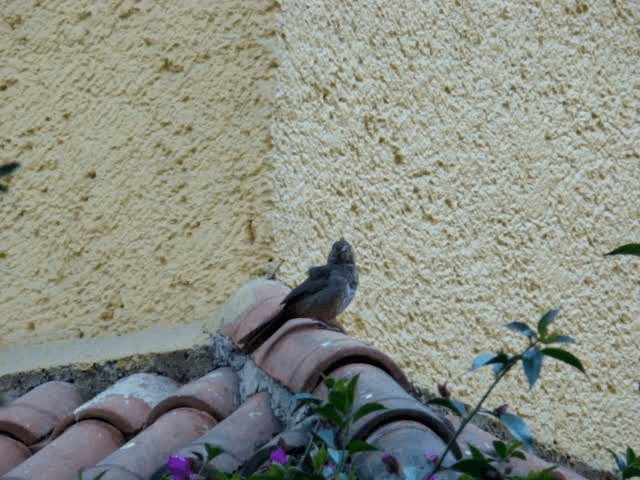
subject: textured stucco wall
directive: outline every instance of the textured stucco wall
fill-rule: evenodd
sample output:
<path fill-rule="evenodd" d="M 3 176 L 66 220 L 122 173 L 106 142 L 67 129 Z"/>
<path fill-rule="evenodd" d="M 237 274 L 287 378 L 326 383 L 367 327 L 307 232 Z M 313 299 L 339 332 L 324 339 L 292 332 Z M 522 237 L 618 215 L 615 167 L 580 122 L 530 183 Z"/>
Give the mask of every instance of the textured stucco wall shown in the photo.
<path fill-rule="evenodd" d="M 0 345 L 8 346 L 131 331 L 158 324 L 174 324 L 205 319 L 239 284 L 264 271 L 273 237 L 265 214 L 271 206 L 270 117 L 272 111 L 274 55 L 274 9 L 271 1 L 176 2 L 152 0 L 135 2 L 50 1 L 40 2 L 0 2 L 0 163 L 17 160 L 24 166 L 12 179 L 10 192 L 0 197 Z"/>
<path fill-rule="evenodd" d="M 534 321 L 547 309 L 563 306 L 557 327 L 576 334 L 580 343 L 572 350 L 586 361 L 589 379 L 549 362 L 540 384 L 530 392 L 519 378 L 505 383 L 489 406 L 508 401 L 540 438 L 591 462 L 612 466 L 602 447 L 638 447 L 640 315 L 639 263 L 629 258 L 604 259 L 600 254 L 620 244 L 640 239 L 640 152 L 640 14 L 634 2 L 533 2 L 306 1 L 66 2 L 0 2 L 0 163 L 17 160 L 24 164 L 0 202 L 0 347 L 127 332 L 159 324 L 179 324 L 204 319 L 240 284 L 263 271 L 270 256 L 286 259 L 279 276 L 292 284 L 303 278 L 306 267 L 323 262 L 331 241 L 342 234 L 354 244 L 361 267 L 361 289 L 343 319 L 349 332 L 370 340 L 394 356 L 412 378 L 425 387 L 448 378 L 456 395 L 473 402 L 490 379 L 488 372 L 465 373 L 475 353 L 499 348 L 517 337 L 501 338 L 499 324 L 514 320 Z"/>
<path fill-rule="evenodd" d="M 640 448 L 638 378 L 640 342 L 640 264 L 633 258 L 604 259 L 601 254 L 620 244 L 640 239 L 640 97 L 640 13 L 635 2 L 510 2 L 338 1 L 308 2 L 284 0 L 281 15 L 281 67 L 277 72 L 274 156 L 277 171 L 274 228 L 279 254 L 293 260 L 282 266 L 283 277 L 300 280 L 305 266 L 322 261 L 331 239 L 343 234 L 354 243 L 361 264 L 361 290 L 344 318 L 348 329 L 390 352 L 417 382 L 427 386 L 448 379 L 455 394 L 473 402 L 490 380 L 490 373 L 466 373 L 474 354 L 494 350 L 518 338 L 501 330 L 498 325 L 515 320 L 535 322 L 544 311 L 559 306 L 564 308 L 556 327 L 576 334 L 580 344 L 571 350 L 584 360 L 590 376 L 586 378 L 567 367 L 547 362 L 540 384 L 530 392 L 520 378 L 505 382 L 488 406 L 507 402 L 528 421 L 536 437 L 591 462 L 612 467 L 604 446 Z"/>

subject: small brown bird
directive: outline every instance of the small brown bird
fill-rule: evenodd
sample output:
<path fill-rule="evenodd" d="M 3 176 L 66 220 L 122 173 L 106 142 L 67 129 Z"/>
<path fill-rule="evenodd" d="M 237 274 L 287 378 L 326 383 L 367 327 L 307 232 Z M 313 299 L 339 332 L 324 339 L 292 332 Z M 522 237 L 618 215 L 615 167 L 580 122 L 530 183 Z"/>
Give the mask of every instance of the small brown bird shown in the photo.
<path fill-rule="evenodd" d="M 344 311 L 354 298 L 358 283 L 358 276 L 354 254 L 348 242 L 342 239 L 334 243 L 328 256 L 326 265 L 313 267 L 308 270 L 308 278 L 302 283 L 291 291 L 282 302 L 283 308 L 279 314 L 260 328 L 245 345 L 245 350 L 252 351 L 262 342 L 268 338 L 288 320 L 295 318 L 312 318 L 322 321 L 330 328 L 344 332 L 341 326 L 334 322 L 335 317 Z"/>

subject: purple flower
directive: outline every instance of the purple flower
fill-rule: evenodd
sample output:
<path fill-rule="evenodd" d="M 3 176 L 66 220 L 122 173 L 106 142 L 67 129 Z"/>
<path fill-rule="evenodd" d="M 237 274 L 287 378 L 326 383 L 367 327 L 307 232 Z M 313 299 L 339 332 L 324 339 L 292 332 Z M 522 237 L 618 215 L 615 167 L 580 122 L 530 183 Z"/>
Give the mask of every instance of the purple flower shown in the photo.
<path fill-rule="evenodd" d="M 191 465 L 192 459 L 188 457 L 176 455 L 177 456 L 170 456 L 167 462 L 167 466 L 171 475 L 172 480 L 186 480 L 194 478 L 198 475 L 191 470 Z"/>
<path fill-rule="evenodd" d="M 434 464 L 436 463 L 438 459 L 438 454 L 435 452 L 430 450 L 426 452 L 426 458 L 429 463 Z"/>
<path fill-rule="evenodd" d="M 334 475 L 336 467 L 334 464 L 329 463 L 324 466 L 322 470 L 322 474 L 325 479 L 329 479 L 330 478 Z"/>
<path fill-rule="evenodd" d="M 270 460 L 272 463 L 276 463 L 282 465 L 283 465 L 287 462 L 288 458 L 283 448 L 279 448 L 275 450 L 270 454 Z"/>
<path fill-rule="evenodd" d="M 400 470 L 400 466 L 397 458 L 389 454 L 385 454 L 382 458 L 382 462 L 385 466 L 388 473 L 399 474 Z"/>
<path fill-rule="evenodd" d="M 427 474 L 424 478 L 424 480 L 438 480 L 438 478 L 436 474 L 431 472 L 432 473 Z"/>

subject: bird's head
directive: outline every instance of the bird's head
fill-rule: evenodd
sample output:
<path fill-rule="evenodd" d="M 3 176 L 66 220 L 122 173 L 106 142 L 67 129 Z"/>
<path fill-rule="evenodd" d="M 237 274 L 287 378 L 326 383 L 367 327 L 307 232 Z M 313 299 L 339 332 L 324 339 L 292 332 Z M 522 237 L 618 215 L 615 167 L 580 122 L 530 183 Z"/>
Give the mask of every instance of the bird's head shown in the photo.
<path fill-rule="evenodd" d="M 328 256 L 327 263 L 332 264 L 355 264 L 355 257 L 350 245 L 345 239 L 341 239 L 335 242 L 334 243 Z"/>

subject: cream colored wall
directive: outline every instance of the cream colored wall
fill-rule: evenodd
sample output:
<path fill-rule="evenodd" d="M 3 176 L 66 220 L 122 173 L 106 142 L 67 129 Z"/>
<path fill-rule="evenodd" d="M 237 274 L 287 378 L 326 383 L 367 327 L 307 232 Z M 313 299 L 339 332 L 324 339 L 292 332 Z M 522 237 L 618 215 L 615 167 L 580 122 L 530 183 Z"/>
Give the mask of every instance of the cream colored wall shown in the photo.
<path fill-rule="evenodd" d="M 0 197 L 0 309 L 0 344 L 6 347 L 77 337 L 119 334 L 160 324 L 178 324 L 206 318 L 239 284 L 264 271 L 273 239 L 266 213 L 272 206 L 272 185 L 267 174 L 273 168 L 269 159 L 274 57 L 274 15 L 272 3 L 258 0 L 199 2 L 150 1 L 131 2 L 51 1 L 39 2 L 2 2 L 0 38 L 0 163 L 17 160 L 24 166 L 12 179 L 10 191 Z"/>
<path fill-rule="evenodd" d="M 312 1 L 119 2 L 3 2 L 0 42 L 0 163 L 17 160 L 24 165 L 0 200 L 0 349 L 76 337 L 94 337 L 205 319 L 235 288 L 263 271 L 270 256 L 286 259 L 279 276 L 292 284 L 303 279 L 306 267 L 323 262 L 331 242 L 342 234 L 354 244 L 361 267 L 361 289 L 343 320 L 348 330 L 390 352 L 417 383 L 429 387 L 448 378 L 455 395 L 472 402 L 491 378 L 487 372 L 465 373 L 474 354 L 508 344 L 498 325 L 513 320 L 535 321 L 546 309 L 563 306 L 557 327 L 576 334 L 580 343 L 572 350 L 586 362 L 588 379 L 549 361 L 540 384 L 529 393 L 521 379 L 506 382 L 490 405 L 506 401 L 528 420 L 538 438 L 565 449 L 586 461 L 611 466 L 603 447 L 639 446 L 636 426 L 639 415 L 637 361 L 640 344 L 638 263 L 630 258 L 604 259 L 600 254 L 620 244 L 639 239 L 639 56 L 637 12 L 633 2 L 555 3 L 529 7 L 530 2 Z"/>
<path fill-rule="evenodd" d="M 602 466 L 613 467 L 605 446 L 620 450 L 628 444 L 640 450 L 638 374 L 640 343 L 639 263 L 632 258 L 603 258 L 601 254 L 623 243 L 639 240 L 640 50 L 637 7 L 634 2 L 515 2 L 333 1 L 311 2 L 284 0 L 282 9 L 281 64 L 277 77 L 274 159 L 277 168 L 273 225 L 279 253 L 289 259 L 282 269 L 283 277 L 302 280 L 304 267 L 323 260 L 331 240 L 342 234 L 354 243 L 361 264 L 361 289 L 345 317 L 346 328 L 391 353 L 419 384 L 427 386 L 449 379 L 453 392 L 471 403 L 490 382 L 490 372 L 466 373 L 474 355 L 520 340 L 499 327 L 514 320 L 534 322 L 546 309 L 564 307 L 556 327 L 576 334 L 580 344 L 571 350 L 584 359 L 590 377 L 548 361 L 540 383 L 530 392 L 520 378 L 505 382 L 488 406 L 507 402 L 528 421 L 537 438 Z"/>

